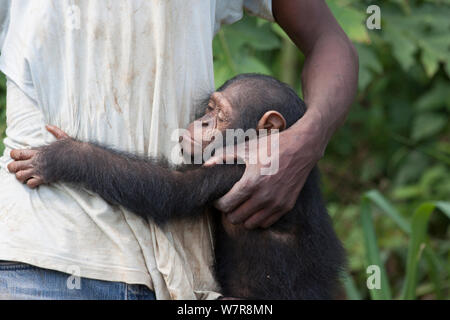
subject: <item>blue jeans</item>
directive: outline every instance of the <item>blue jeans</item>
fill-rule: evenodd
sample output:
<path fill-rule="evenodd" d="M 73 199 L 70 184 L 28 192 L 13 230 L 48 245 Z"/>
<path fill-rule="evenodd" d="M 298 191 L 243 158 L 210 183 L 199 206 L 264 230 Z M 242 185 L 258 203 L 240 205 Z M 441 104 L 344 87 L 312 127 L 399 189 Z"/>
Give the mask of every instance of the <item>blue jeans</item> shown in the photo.
<path fill-rule="evenodd" d="M 85 278 L 75 278 L 68 274 L 56 271 L 40 268 L 26 264 L 11 262 L 0 262 L 0 300 L 11 299 L 26 300 L 30 299 L 35 300 L 41 299 L 46 300 L 156 300 L 155 293 L 143 285 L 134 285 L 118 282 L 111 282 Z"/>

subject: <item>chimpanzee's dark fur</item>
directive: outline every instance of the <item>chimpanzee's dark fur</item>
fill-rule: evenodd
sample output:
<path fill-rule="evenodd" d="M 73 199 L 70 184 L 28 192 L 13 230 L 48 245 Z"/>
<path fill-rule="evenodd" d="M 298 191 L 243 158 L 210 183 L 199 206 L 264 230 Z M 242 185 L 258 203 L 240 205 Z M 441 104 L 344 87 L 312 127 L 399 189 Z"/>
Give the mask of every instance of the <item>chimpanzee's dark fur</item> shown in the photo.
<path fill-rule="evenodd" d="M 121 205 L 141 216 L 150 218 L 160 225 L 175 219 L 192 218 L 204 214 L 206 207 L 212 211 L 215 223 L 215 265 L 216 277 L 225 296 L 240 298 L 269 299 L 329 299 L 334 297 L 339 285 L 339 274 L 345 263 L 344 251 L 339 240 L 336 236 L 322 199 L 317 168 L 313 169 L 306 182 L 293 209 L 271 227 L 267 229 L 248 230 L 239 226 L 232 226 L 232 232 L 222 222 L 222 216 L 212 208 L 212 202 L 226 193 L 241 177 L 245 168 L 241 165 L 219 165 L 212 167 L 203 167 L 199 165 L 183 166 L 174 170 L 162 159 L 147 159 L 109 149 L 103 146 L 66 139 L 40 149 L 36 165 L 47 182 L 63 181 L 79 184 L 97 193 L 103 198 L 113 204 Z M 240 124 L 232 126 L 246 129 L 255 128 L 259 118 L 268 110 L 278 110 L 286 119 L 289 127 L 305 113 L 305 106 L 292 89 L 286 85 L 270 77 L 252 74 L 239 76 L 227 82 L 219 91 L 235 85 L 245 90 L 232 101 L 233 108 L 240 107 Z"/>

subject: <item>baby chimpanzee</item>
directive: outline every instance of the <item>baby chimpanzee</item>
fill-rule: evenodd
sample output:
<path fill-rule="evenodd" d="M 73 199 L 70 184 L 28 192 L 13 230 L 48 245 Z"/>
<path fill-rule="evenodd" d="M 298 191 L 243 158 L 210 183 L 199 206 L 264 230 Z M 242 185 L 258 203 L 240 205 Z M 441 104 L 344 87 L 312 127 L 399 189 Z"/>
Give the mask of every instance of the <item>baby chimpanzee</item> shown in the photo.
<path fill-rule="evenodd" d="M 58 181 L 78 184 L 97 193 L 108 202 L 122 206 L 141 216 L 149 218 L 160 225 L 175 219 L 194 218 L 205 213 L 205 209 L 212 213 L 215 225 L 215 267 L 216 277 L 225 296 L 246 299 L 329 299 L 334 297 L 339 286 L 339 274 L 345 263 L 344 251 L 335 233 L 321 196 L 317 168 L 313 169 L 306 182 L 293 209 L 268 229 L 247 230 L 241 225 L 233 225 L 212 207 L 212 202 L 225 194 L 243 175 L 246 165 L 217 165 L 210 167 L 199 165 L 183 165 L 173 169 L 162 159 L 148 159 L 116 151 L 97 144 L 77 141 L 68 137 L 34 151 L 32 158 L 34 170 L 30 177 L 42 183 L 50 183 Z M 306 108 L 303 102 L 290 87 L 271 77 L 246 73 L 229 80 L 216 92 L 211 95 L 204 116 L 198 119 L 202 132 L 199 140 L 192 134 L 184 138 L 184 146 L 201 146 L 201 151 L 211 143 L 212 130 L 224 131 L 231 128 L 254 129 L 284 129 L 295 123 L 304 113 Z"/>

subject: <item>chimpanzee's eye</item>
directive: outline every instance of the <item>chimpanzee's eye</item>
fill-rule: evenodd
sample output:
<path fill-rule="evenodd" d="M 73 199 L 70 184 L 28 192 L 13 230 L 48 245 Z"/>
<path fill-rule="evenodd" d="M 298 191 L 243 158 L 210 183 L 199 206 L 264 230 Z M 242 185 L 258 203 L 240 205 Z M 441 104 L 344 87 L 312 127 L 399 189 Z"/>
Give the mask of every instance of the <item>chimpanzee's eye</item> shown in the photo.
<path fill-rule="evenodd" d="M 219 121 L 226 121 L 226 116 L 224 112 L 220 110 L 221 111 L 219 111 L 217 116 L 218 116 Z"/>
<path fill-rule="evenodd" d="M 206 109 L 206 113 L 214 111 L 214 108 L 212 106 L 208 105 Z"/>

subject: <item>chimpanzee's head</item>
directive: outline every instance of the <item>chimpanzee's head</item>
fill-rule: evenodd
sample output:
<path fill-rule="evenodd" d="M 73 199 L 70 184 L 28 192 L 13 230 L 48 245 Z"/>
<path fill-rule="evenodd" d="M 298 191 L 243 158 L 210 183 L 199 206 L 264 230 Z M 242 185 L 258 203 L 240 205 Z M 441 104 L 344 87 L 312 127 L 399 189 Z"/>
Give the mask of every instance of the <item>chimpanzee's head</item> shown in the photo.
<path fill-rule="evenodd" d="M 302 117 L 306 110 L 304 103 L 290 86 L 272 77 L 258 74 L 241 74 L 225 82 L 216 92 L 212 93 L 202 106 L 203 115 L 188 126 L 188 134 L 183 136 L 182 145 L 186 147 L 186 143 L 191 143 L 189 150 L 194 150 L 195 145 L 202 146 L 202 151 L 212 142 L 216 131 L 223 132 L 227 129 L 242 129 L 246 131 L 250 129 L 267 129 L 269 134 L 272 129 L 284 130 L 289 127 Z M 194 135 L 194 128 L 201 128 L 201 134 Z"/>

